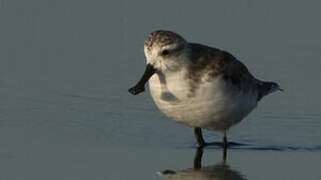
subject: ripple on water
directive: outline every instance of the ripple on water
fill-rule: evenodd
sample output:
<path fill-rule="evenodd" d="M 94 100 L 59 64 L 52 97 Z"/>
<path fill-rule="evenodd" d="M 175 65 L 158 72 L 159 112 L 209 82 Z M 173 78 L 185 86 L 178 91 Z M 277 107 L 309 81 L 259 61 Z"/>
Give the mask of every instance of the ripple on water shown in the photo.
<path fill-rule="evenodd" d="M 308 151 L 312 152 L 321 151 L 321 145 L 309 146 L 299 146 L 283 145 L 285 146 L 279 145 L 261 145 L 249 144 L 233 142 L 229 142 L 229 145 L 228 150 L 242 150 L 249 151 L 253 150 L 258 151 L 282 151 L 286 152 L 295 151 Z M 210 143 L 210 145 L 204 148 L 209 149 L 222 149 L 222 143 L 218 142 L 214 142 L 216 143 Z M 190 146 L 187 148 L 195 148 L 199 147 L 196 145 L 192 145 L 194 146 Z"/>

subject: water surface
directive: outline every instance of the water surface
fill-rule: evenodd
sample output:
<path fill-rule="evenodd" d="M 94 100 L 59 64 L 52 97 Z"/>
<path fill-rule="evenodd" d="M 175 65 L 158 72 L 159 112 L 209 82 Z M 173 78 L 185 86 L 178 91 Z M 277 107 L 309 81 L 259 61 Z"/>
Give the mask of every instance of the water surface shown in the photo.
<path fill-rule="evenodd" d="M 276 81 L 285 89 L 285 93 L 276 93 L 263 99 L 256 110 L 229 132 L 229 140 L 246 145 L 234 146 L 228 150 L 226 162 L 222 166 L 222 150 L 217 147 L 205 148 L 202 160 L 202 168 L 210 167 L 204 173 L 197 171 L 200 175 L 225 173 L 240 179 L 320 179 L 321 145 L 320 77 L 321 42 L 319 36 L 321 30 L 319 1 L 247 1 L 231 2 L 209 1 L 201 2 L 143 1 L 122 1 L 28 0 L 2 0 L 0 4 L 0 145 L 0 179 L 165 179 L 157 176 L 157 172 L 194 172 L 194 158 L 196 147 L 192 129 L 177 124 L 167 119 L 154 105 L 148 91 L 138 96 L 132 96 L 127 91 L 139 78 L 144 69 L 145 63 L 142 46 L 147 34 L 156 29 L 168 29 L 178 32 L 190 41 L 202 43 L 228 50 L 245 63 L 253 74 L 260 79 Z M 214 132 L 205 131 L 205 138 L 209 141 L 221 141 L 220 135 Z"/>

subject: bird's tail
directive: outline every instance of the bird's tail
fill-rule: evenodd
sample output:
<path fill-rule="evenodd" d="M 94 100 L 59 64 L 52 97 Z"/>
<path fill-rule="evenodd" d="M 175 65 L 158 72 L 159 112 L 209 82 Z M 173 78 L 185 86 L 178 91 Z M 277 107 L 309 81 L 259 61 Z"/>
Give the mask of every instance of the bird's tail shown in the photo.
<path fill-rule="evenodd" d="M 259 101 L 260 100 L 265 96 L 271 93 L 278 91 L 284 91 L 284 90 L 280 88 L 279 84 L 274 82 L 270 82 L 258 81 L 257 85 L 258 95 L 258 96 L 257 100 Z"/>

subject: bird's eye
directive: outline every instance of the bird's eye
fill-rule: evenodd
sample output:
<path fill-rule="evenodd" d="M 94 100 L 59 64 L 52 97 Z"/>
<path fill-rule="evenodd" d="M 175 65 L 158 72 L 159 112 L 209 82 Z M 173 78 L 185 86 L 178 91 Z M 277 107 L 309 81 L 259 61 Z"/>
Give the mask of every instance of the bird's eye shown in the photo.
<path fill-rule="evenodd" d="M 169 51 L 167 50 L 163 50 L 161 54 L 164 56 L 169 54 Z"/>

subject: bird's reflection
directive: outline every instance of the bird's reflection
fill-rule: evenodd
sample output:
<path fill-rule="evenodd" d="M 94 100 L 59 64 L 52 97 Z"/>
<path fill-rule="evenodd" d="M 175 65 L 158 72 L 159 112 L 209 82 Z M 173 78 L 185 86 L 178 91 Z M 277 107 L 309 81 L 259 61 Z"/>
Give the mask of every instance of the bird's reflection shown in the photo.
<path fill-rule="evenodd" d="M 166 170 L 162 172 L 158 173 L 158 175 L 162 177 L 166 180 L 220 180 L 246 180 L 246 178 L 237 171 L 230 168 L 226 163 L 226 150 L 223 151 L 222 160 L 220 163 L 214 165 L 203 167 L 202 166 L 202 162 L 203 148 L 198 148 L 195 154 L 194 161 L 194 167 L 176 172 L 172 170 Z"/>

